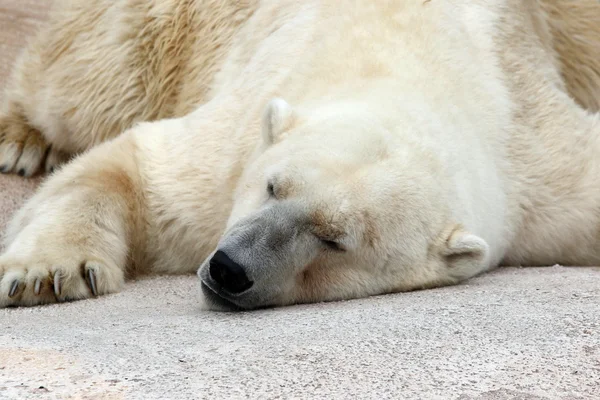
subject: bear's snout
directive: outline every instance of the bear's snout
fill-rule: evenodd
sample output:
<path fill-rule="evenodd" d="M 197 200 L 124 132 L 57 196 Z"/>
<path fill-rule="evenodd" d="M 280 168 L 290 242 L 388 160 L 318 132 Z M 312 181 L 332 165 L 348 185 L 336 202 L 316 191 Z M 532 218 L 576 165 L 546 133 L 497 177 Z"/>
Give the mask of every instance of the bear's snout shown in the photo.
<path fill-rule="evenodd" d="M 279 304 L 289 298 L 295 289 L 296 276 L 306 265 L 310 264 L 319 253 L 321 245 L 309 228 L 305 211 L 301 205 L 285 202 L 279 202 L 263 208 L 239 221 L 228 230 L 221 239 L 214 253 L 205 259 L 199 269 L 198 274 L 201 280 L 204 297 L 218 309 L 252 309 Z"/>

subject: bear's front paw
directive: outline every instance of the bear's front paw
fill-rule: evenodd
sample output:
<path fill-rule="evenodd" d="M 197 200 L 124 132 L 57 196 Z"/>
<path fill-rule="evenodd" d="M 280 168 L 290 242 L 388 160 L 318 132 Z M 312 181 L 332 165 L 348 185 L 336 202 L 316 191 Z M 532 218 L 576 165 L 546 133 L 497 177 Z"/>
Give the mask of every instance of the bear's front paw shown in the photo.
<path fill-rule="evenodd" d="M 7 254 L 0 257 L 0 307 L 13 306 L 28 306 L 83 299 L 119 291 L 124 283 L 124 275 L 121 269 L 102 260 L 87 257 L 83 254 L 65 254 L 60 256 L 40 255 L 30 258 L 14 257 Z"/>

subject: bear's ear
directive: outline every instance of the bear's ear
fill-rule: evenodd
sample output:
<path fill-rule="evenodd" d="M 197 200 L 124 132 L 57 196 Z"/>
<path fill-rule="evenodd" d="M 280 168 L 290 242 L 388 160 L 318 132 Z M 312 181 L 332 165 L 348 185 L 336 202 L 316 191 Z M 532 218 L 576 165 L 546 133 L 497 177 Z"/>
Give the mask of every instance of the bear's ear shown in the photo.
<path fill-rule="evenodd" d="M 291 128 L 296 118 L 293 108 L 284 100 L 279 98 L 276 98 L 270 101 L 264 114 L 262 124 L 262 130 L 263 140 L 266 145 L 270 145 L 276 142 L 282 133 Z"/>
<path fill-rule="evenodd" d="M 451 232 L 441 250 L 441 254 L 448 268 L 448 273 L 453 277 L 457 279 L 467 279 L 484 271 L 487 267 L 487 260 L 489 251 L 489 247 L 485 240 L 478 236 L 465 231 L 462 228 L 458 227 Z"/>

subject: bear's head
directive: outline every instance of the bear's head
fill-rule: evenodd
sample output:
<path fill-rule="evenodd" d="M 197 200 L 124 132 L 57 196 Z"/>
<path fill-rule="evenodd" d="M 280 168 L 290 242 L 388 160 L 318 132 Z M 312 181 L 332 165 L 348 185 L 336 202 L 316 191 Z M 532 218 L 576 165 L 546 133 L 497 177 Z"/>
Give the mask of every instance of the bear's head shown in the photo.
<path fill-rule="evenodd" d="M 214 309 L 252 309 L 261 307 L 347 299 L 451 284 L 479 273 L 485 267 L 488 247 L 483 239 L 466 231 L 453 217 L 443 168 L 438 159 L 426 147 L 410 141 L 410 135 L 393 134 L 394 127 L 386 126 L 376 111 L 363 104 L 341 103 L 317 107 L 309 112 L 294 109 L 282 99 L 274 99 L 269 105 L 263 119 L 262 140 L 240 179 L 234 198 L 234 204 L 226 230 L 216 249 L 199 269 L 203 296 L 208 307 Z"/>

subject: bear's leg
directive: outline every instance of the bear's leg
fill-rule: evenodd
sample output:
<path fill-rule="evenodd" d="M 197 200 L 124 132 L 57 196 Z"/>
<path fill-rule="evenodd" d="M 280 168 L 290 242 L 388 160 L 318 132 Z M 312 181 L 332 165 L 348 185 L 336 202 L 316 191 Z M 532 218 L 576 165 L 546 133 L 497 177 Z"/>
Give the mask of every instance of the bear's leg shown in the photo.
<path fill-rule="evenodd" d="M 517 107 L 514 130 L 506 144 L 511 164 L 509 176 L 516 188 L 511 197 L 516 199 L 514 210 L 519 210 L 519 224 L 512 244 L 503 261 L 504 265 L 598 265 L 600 261 L 600 211 L 598 200 L 600 196 L 600 116 L 581 107 L 582 98 L 575 99 L 571 90 L 565 90 L 560 68 L 553 62 L 546 51 L 540 51 L 540 37 L 536 34 L 528 14 L 530 7 L 537 8 L 541 3 L 510 0 L 512 14 L 505 21 L 503 39 L 499 41 L 502 63 L 509 73 L 506 82 Z M 553 17 L 556 24 L 564 17 L 566 22 L 571 18 L 560 12 Z M 600 79 L 596 81 L 587 87 L 600 86 Z M 588 23 L 596 18 L 590 10 Z M 581 54 L 591 55 L 588 48 Z M 579 56 L 573 56 L 570 61 L 577 61 Z M 597 64 L 600 59 L 597 54 L 595 58 Z M 594 109 L 591 103 L 586 108 Z"/>
<path fill-rule="evenodd" d="M 243 1 L 199 0 L 189 1 L 171 0 L 149 1 L 111 0 L 74 0 L 56 2 L 54 11 L 47 22 L 29 42 L 25 50 L 16 61 L 6 87 L 0 112 L 0 134 L 6 143 L 0 151 L 0 167 L 4 165 L 4 173 L 20 173 L 25 176 L 55 167 L 63 158 L 61 153 L 78 154 L 115 137 L 138 123 L 186 115 L 210 98 L 214 77 L 226 57 L 238 31 L 259 5 L 259 1 Z M 48 157 L 43 156 L 49 147 Z"/>
<path fill-rule="evenodd" d="M 15 305 L 31 305 L 86 298 L 118 291 L 122 287 L 130 260 L 136 260 L 134 252 L 138 247 L 132 240 L 143 240 L 143 230 L 139 229 L 139 215 L 143 207 L 140 192 L 140 183 L 135 156 L 135 144 L 131 135 L 125 134 L 114 141 L 103 144 L 75 160 L 65 168 L 53 175 L 16 216 L 9 228 L 5 239 L 6 249 L 0 257 L 0 307 Z"/>

